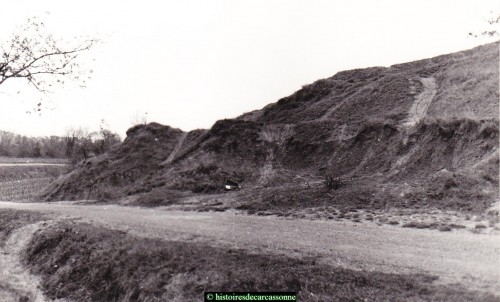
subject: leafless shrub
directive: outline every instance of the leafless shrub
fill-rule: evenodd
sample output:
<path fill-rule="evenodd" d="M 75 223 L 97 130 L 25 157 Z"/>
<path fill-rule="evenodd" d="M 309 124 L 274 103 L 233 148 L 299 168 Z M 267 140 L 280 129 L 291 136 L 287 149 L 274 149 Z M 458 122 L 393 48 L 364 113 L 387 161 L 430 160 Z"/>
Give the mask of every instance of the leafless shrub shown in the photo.
<path fill-rule="evenodd" d="M 326 188 L 329 190 L 337 190 L 346 185 L 346 181 L 339 176 L 335 176 L 332 174 L 328 174 L 326 175 L 325 176 L 324 183 Z"/>
<path fill-rule="evenodd" d="M 75 80 L 80 86 L 85 87 L 87 79 L 90 79 L 91 70 L 84 68 L 80 65 L 79 56 L 88 51 L 97 44 L 98 40 L 91 38 L 75 38 L 74 41 L 60 41 L 47 31 L 44 23 L 38 17 L 34 17 L 27 20 L 27 23 L 14 34 L 11 39 L 0 46 L 0 86 L 6 81 L 12 79 L 24 79 L 31 85 L 41 92 L 51 92 L 54 86 L 60 85 L 64 85 L 65 80 Z M 37 105 L 36 112 L 40 111 L 40 104 Z"/>

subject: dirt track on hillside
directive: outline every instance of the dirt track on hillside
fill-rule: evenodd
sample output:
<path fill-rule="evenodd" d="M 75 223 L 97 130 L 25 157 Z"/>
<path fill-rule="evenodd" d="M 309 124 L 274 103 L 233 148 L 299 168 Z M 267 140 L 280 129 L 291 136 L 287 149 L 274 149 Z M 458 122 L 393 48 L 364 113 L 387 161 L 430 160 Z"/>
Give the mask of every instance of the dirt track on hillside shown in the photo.
<path fill-rule="evenodd" d="M 11 167 L 15 166 L 17 167 L 21 166 L 25 167 L 32 166 L 68 166 L 68 164 L 47 163 L 46 163 L 0 163 L 0 167 Z"/>
<path fill-rule="evenodd" d="M 422 78 L 420 79 L 424 89 L 416 98 L 409 111 L 407 120 L 402 124 L 410 127 L 415 125 L 426 116 L 429 107 L 437 92 L 437 86 L 436 82 L 434 78 L 430 77 L 431 78 Z"/>
<path fill-rule="evenodd" d="M 347 222 L 317 221 L 271 217 L 248 216 L 232 212 L 215 213 L 211 212 L 200 213 L 196 212 L 170 211 L 161 208 L 151 209 L 136 208 L 113 205 L 79 205 L 68 203 L 55 203 L 47 204 L 0 202 L 0 208 L 30 210 L 53 214 L 54 219 L 67 218 L 77 218 L 82 221 L 126 231 L 138 236 L 179 240 L 194 240 L 203 241 L 218 246 L 227 246 L 241 248 L 258 253 L 283 253 L 289 256 L 316 256 L 323 262 L 352 269 L 396 273 L 426 273 L 439 276 L 438 282 L 448 283 L 461 283 L 467 288 L 487 291 L 500 294 L 500 235 L 481 235 L 458 231 L 446 233 L 426 230 L 405 229 L 397 227 Z"/>
<path fill-rule="evenodd" d="M 164 162 L 163 164 L 168 164 L 172 162 L 182 146 L 183 143 L 186 138 L 188 133 L 186 132 L 180 135 L 178 143 L 176 145 L 168 157 Z"/>

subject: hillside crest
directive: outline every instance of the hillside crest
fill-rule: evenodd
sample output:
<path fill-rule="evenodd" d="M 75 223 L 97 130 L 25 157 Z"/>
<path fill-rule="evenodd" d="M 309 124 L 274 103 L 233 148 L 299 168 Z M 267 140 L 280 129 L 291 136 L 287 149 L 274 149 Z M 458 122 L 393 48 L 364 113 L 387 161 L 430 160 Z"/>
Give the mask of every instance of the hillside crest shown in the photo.
<path fill-rule="evenodd" d="M 236 118 L 217 121 L 211 129 L 185 132 L 155 123 L 136 126 L 128 130 L 126 140 L 109 153 L 79 164 L 73 171 L 57 180 L 41 197 L 45 200 L 88 199 L 111 200 L 141 205 L 178 204 L 202 193 L 220 195 L 224 189 L 224 181 L 230 179 L 243 185 L 243 189 L 264 192 L 241 207 L 247 208 L 254 204 L 282 203 L 288 206 L 301 201 L 291 194 L 298 190 L 321 190 L 326 175 L 352 180 L 351 192 L 347 187 L 331 201 L 341 203 L 356 198 L 372 205 L 387 206 L 401 206 L 402 199 L 411 201 L 412 206 L 450 207 L 465 210 L 483 209 L 498 199 L 498 188 L 499 42 L 465 51 L 393 66 L 388 68 L 376 67 L 339 72 L 330 78 L 319 80 L 276 102 Z M 289 193 L 273 201 L 264 193 L 279 187 L 290 187 Z M 321 200 L 325 196 L 318 193 L 316 199 Z"/>

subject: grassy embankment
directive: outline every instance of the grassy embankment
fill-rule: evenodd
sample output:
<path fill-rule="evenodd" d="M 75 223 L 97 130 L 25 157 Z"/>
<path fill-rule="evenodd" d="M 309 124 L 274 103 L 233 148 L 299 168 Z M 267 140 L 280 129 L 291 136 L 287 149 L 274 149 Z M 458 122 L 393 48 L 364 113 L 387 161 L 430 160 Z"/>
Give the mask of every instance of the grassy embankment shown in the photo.
<path fill-rule="evenodd" d="M 71 221 L 62 221 L 36 233 L 22 257 L 32 272 L 41 276 L 43 290 L 49 298 L 66 298 L 79 301 L 199 301 L 204 291 L 297 291 L 300 301 L 443 301 L 500 301 L 497 296 L 465 290 L 458 285 L 451 287 L 433 285 L 438 277 L 426 275 L 402 275 L 356 271 L 320 264 L 310 257 L 299 259 L 263 254 L 251 254 L 241 249 L 230 249 L 194 242 L 166 241 L 133 237 L 123 232 L 109 230 Z M 37 213 L 0 210 L 0 232 L 5 240 L 5 234 L 22 223 L 29 223 L 42 219 Z"/>

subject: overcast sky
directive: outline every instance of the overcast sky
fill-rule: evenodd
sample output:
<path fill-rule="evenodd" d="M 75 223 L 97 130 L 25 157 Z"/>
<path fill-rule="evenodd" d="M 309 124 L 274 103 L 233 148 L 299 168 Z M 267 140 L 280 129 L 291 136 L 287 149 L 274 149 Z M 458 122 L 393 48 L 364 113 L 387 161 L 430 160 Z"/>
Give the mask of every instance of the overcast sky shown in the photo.
<path fill-rule="evenodd" d="M 491 11 L 500 12 L 499 0 L 455 0 L 383 1 L 255 0 L 249 1 L 227 0 L 137 1 L 111 0 L 101 1 L 17 0 L 3 3 L 0 21 L 0 41 L 6 41 L 15 29 L 25 23 L 28 17 L 37 16 L 42 18 L 50 31 L 64 39 L 84 35 L 101 38 L 102 42 L 88 53 L 95 61 L 85 59 L 84 63 L 93 69 L 92 79 L 85 90 L 70 84 L 43 97 L 43 109 L 41 115 L 25 113 L 41 99 L 23 82 L 0 86 L 0 129 L 33 136 L 50 135 L 63 135 L 67 128 L 80 126 L 96 130 L 103 118 L 110 128 L 124 137 L 126 129 L 143 118 L 186 130 L 210 127 L 218 119 L 235 117 L 245 112 L 260 108 L 298 90 L 301 86 L 343 70 L 374 66 L 385 66 L 467 49 L 489 41 L 467 37 L 469 32 L 484 29 Z"/>

